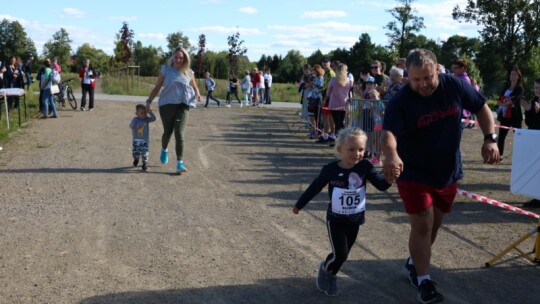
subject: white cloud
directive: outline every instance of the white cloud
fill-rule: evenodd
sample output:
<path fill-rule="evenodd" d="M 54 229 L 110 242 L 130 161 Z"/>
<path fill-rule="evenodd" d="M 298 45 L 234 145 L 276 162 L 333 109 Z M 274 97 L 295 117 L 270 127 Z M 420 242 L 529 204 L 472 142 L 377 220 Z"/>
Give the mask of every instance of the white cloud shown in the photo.
<path fill-rule="evenodd" d="M 239 12 L 247 14 L 255 14 L 259 11 L 255 8 L 250 6 L 246 7 L 243 7 L 237 10 L 239 11 Z"/>
<path fill-rule="evenodd" d="M 325 32 L 327 33 L 332 31 L 361 32 L 368 32 L 375 31 L 379 29 L 379 27 L 371 25 L 356 25 L 347 23 L 339 22 L 325 22 L 321 23 L 307 24 L 299 26 L 277 25 L 269 25 L 268 29 L 275 31 L 281 31 L 286 32 L 290 34 L 296 34 L 311 35 L 317 32 L 321 33 Z"/>
<path fill-rule="evenodd" d="M 189 31 L 200 34 L 202 33 L 206 35 L 206 34 L 210 33 L 227 34 L 233 34 L 237 32 L 238 32 L 242 35 L 248 35 L 252 36 L 256 35 L 260 35 L 263 33 L 257 28 L 234 27 L 216 26 L 204 26 L 206 27 L 191 28 Z"/>
<path fill-rule="evenodd" d="M 325 10 L 323 11 L 310 11 L 304 12 L 303 17 L 308 18 L 316 18 L 318 19 L 323 18 L 327 18 L 344 17 L 348 15 L 345 11 L 335 10 Z"/>
<path fill-rule="evenodd" d="M 134 21 L 138 20 L 138 17 L 136 16 L 109 16 L 108 19 L 112 21 Z"/>
<path fill-rule="evenodd" d="M 74 8 L 67 7 L 67 8 L 62 9 L 62 13 L 68 18 L 72 18 L 79 19 L 85 17 L 86 13 L 78 9 Z"/>
<path fill-rule="evenodd" d="M 155 40 L 161 40 L 165 41 L 167 36 L 166 34 L 160 33 L 141 33 L 136 35 L 139 36 L 137 37 L 143 38 Z"/>

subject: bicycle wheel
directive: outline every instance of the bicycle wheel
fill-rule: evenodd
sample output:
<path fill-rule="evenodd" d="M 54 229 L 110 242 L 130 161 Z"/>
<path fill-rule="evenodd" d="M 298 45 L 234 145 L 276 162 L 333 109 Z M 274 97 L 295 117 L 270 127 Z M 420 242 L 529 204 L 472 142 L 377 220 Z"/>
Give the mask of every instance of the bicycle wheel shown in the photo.
<path fill-rule="evenodd" d="M 65 100 L 64 102 L 59 94 L 54 94 L 53 97 L 54 95 L 54 100 L 56 104 L 57 109 L 58 109 L 62 106 L 63 108 L 65 105 Z"/>
<path fill-rule="evenodd" d="M 77 103 L 76 99 L 74 95 L 71 87 L 68 87 L 67 90 L 67 95 L 68 101 L 70 105 L 73 109 L 77 109 Z"/>

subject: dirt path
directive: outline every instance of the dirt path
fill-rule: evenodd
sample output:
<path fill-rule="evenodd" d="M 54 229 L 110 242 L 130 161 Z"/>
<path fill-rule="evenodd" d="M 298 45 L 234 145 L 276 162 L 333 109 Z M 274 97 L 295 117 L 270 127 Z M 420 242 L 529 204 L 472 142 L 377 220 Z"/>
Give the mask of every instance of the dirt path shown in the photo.
<path fill-rule="evenodd" d="M 35 121 L 4 148 L 0 155 L 0 303 L 329 303 L 415 303 L 415 291 L 399 272 L 407 253 L 408 224 L 394 187 L 384 194 L 368 188 L 367 224 L 361 227 L 359 239 L 339 277 L 340 296 L 330 299 L 316 290 L 314 280 L 317 263 L 330 251 L 324 224 L 327 194 L 321 194 L 297 217 L 290 210 L 300 193 L 332 157 L 331 149 L 313 144 L 307 138 L 294 109 L 197 108 L 190 112 L 185 158 L 189 172 L 180 176 L 172 174 L 175 164 L 161 165 L 158 160 L 162 127 L 159 119 L 151 125 L 150 172 L 146 173 L 131 167 L 129 123 L 136 103 L 98 100 L 94 112 L 60 111 L 60 118 Z M 503 263 L 488 269 L 482 268 L 484 263 L 535 225 L 532 219 L 460 197 L 434 248 L 433 275 L 448 303 L 532 303 L 537 301 L 538 269 L 512 254 L 504 258 Z M 467 177 L 459 187 L 517 205 L 529 199 L 508 194 L 510 164 L 490 168 L 479 161 L 480 130 L 467 130 L 464 147 Z M 523 248 L 532 249 L 532 239 Z"/>

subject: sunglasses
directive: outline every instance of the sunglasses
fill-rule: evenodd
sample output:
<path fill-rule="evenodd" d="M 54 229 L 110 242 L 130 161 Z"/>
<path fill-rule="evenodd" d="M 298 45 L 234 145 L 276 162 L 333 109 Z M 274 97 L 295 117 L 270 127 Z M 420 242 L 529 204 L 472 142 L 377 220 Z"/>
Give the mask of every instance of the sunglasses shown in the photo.
<path fill-rule="evenodd" d="M 377 66 L 371 66 L 371 69 L 377 69 L 379 67 Z"/>

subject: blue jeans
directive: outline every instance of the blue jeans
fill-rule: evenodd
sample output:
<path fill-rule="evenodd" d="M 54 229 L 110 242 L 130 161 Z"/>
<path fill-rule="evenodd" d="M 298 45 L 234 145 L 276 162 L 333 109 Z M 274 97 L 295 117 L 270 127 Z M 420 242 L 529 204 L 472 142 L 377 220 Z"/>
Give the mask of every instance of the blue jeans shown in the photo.
<path fill-rule="evenodd" d="M 49 106 L 52 113 L 53 117 L 57 117 L 57 111 L 54 99 L 54 95 L 51 92 L 50 88 L 47 88 L 43 90 L 43 114 L 46 118 L 49 112 Z"/>

